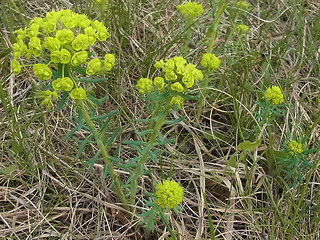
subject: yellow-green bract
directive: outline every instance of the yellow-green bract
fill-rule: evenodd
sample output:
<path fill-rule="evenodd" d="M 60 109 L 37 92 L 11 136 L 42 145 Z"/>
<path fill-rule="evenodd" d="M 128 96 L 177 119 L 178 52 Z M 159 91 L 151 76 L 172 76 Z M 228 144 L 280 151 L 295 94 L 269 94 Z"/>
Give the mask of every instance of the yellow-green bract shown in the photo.
<path fill-rule="evenodd" d="M 271 103 L 275 105 L 278 104 L 282 103 L 284 100 L 283 95 L 281 89 L 277 86 L 272 86 L 271 88 L 269 87 L 266 91 L 264 95 L 265 98 Z"/>
<path fill-rule="evenodd" d="M 164 180 L 163 183 L 159 183 L 156 187 L 156 192 L 155 194 L 157 198 L 156 203 L 162 207 L 166 207 L 170 209 L 176 206 L 182 202 L 183 196 L 183 190 L 181 186 L 176 182 L 172 180 Z"/>

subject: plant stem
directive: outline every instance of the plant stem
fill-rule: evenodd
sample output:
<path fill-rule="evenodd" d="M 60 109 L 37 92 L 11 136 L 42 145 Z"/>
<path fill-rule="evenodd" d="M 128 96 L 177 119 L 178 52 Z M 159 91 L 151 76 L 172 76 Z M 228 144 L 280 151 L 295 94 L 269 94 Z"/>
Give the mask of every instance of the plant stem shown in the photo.
<path fill-rule="evenodd" d="M 207 95 L 208 79 L 208 75 L 210 74 L 206 71 L 204 75 L 204 78 L 202 82 L 203 82 L 204 87 L 202 91 L 201 92 L 200 97 L 197 103 L 197 106 L 196 119 L 199 120 L 202 112 L 205 105 L 205 98 Z"/>
<path fill-rule="evenodd" d="M 308 186 L 310 181 L 313 174 L 316 170 L 318 167 L 320 161 L 320 157 L 319 152 L 320 149 L 317 150 L 317 155 L 316 159 L 313 163 L 312 169 L 307 177 L 306 181 L 301 192 L 301 195 L 298 203 L 294 208 L 293 218 L 292 216 L 290 227 L 288 231 L 290 233 L 291 231 L 291 234 L 294 227 L 294 223 L 296 223 L 296 218 L 301 205 L 303 200 L 304 200 L 306 192 L 307 192 Z"/>
<path fill-rule="evenodd" d="M 104 162 L 107 167 L 110 177 L 115 183 L 115 190 L 123 205 L 124 209 L 129 210 L 128 202 L 123 192 L 120 181 L 119 177 L 115 173 L 113 165 L 109 158 L 107 151 L 104 145 L 100 135 L 97 131 L 92 120 L 91 119 L 84 105 L 83 100 L 79 100 L 76 102 L 80 105 L 82 114 L 85 121 L 90 130 L 94 137 L 102 156 Z"/>
<path fill-rule="evenodd" d="M 153 146 L 160 130 L 167 116 L 168 112 L 171 107 L 171 101 L 172 97 L 171 97 L 169 98 L 168 98 L 164 108 L 163 115 L 163 116 L 156 121 L 154 128 L 147 145 L 146 146 L 147 149 L 144 152 L 144 153 L 139 160 L 133 174 L 134 174 L 134 176 L 130 184 L 130 203 L 133 207 L 136 194 L 136 184 L 141 175 L 141 168 L 147 161 L 148 160 L 151 149 Z M 132 209 L 132 212 L 134 212 L 134 209 Z"/>
<path fill-rule="evenodd" d="M 267 158 L 268 172 L 270 176 L 270 173 L 274 173 L 273 171 L 275 159 L 273 144 L 274 144 L 274 139 L 273 139 L 271 126 L 270 119 L 269 120 L 267 124 L 268 136 L 269 140 L 269 144 L 267 152 Z"/>
<path fill-rule="evenodd" d="M 188 44 L 189 46 L 191 32 L 192 22 L 193 19 L 192 18 L 188 18 L 187 20 L 187 24 L 186 25 L 187 29 L 185 39 L 183 50 L 182 52 L 183 56 L 186 56 L 188 51 Z"/>
<path fill-rule="evenodd" d="M 208 46 L 207 51 L 209 53 L 211 53 L 212 52 L 215 41 L 217 29 L 218 25 L 220 21 L 220 18 L 222 14 L 225 10 L 227 5 L 227 0 L 220 0 L 219 3 L 217 11 L 215 16 L 214 21 L 210 27 L 207 34 L 207 38 L 209 38 Z"/>

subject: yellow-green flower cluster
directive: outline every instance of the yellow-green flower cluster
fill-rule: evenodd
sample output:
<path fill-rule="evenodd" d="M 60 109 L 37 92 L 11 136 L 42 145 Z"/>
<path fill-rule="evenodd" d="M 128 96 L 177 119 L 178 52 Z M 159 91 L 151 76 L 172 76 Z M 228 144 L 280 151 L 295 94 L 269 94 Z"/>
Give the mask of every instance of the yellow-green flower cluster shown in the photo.
<path fill-rule="evenodd" d="M 269 87 L 266 91 L 264 95 L 265 98 L 271 103 L 275 105 L 278 104 L 282 103 L 284 100 L 284 98 L 281 89 L 277 86 L 272 86 L 271 88 Z"/>
<path fill-rule="evenodd" d="M 145 94 L 146 92 L 150 92 L 155 89 L 161 92 L 169 91 L 171 90 L 177 93 L 181 93 L 187 90 L 193 86 L 195 82 L 203 79 L 203 74 L 201 70 L 197 69 L 195 65 L 187 62 L 183 57 L 175 57 L 169 59 L 156 61 L 154 67 L 158 69 L 162 69 L 163 73 L 162 77 L 156 76 L 153 81 L 147 78 L 142 78 L 138 80 L 136 86 L 141 94 Z M 174 97 L 171 102 L 171 104 L 176 104 L 180 108 L 183 102 L 183 97 Z"/>
<path fill-rule="evenodd" d="M 212 69 L 216 69 L 219 68 L 220 62 L 220 60 L 214 55 L 216 54 L 209 53 L 205 53 L 202 57 L 201 61 L 200 62 L 201 65 L 206 68 L 210 70 Z"/>
<path fill-rule="evenodd" d="M 292 156 L 296 156 L 302 153 L 303 151 L 303 147 L 302 143 L 300 143 L 294 140 L 292 140 L 288 145 L 288 150 L 290 155 Z"/>
<path fill-rule="evenodd" d="M 236 4 L 237 7 L 242 9 L 247 10 L 249 8 L 249 4 L 245 1 L 238 1 Z"/>
<path fill-rule="evenodd" d="M 32 56 L 38 57 L 48 55 L 53 63 L 71 64 L 73 66 L 77 66 L 81 64 L 86 63 L 88 56 L 86 49 L 97 41 L 105 41 L 110 35 L 105 26 L 97 20 L 93 21 L 89 20 L 85 15 L 73 13 L 71 10 L 62 10 L 57 12 L 55 11 L 48 12 L 44 18 L 35 17 L 30 23 L 29 27 L 15 31 L 17 42 L 13 44 L 13 55 L 16 60 L 17 59 L 24 56 L 28 59 Z M 101 70 L 96 59 L 94 62 L 89 62 L 87 73 L 91 75 Z M 11 65 L 14 73 L 19 74 L 19 67 L 15 59 L 12 64 Z M 110 57 L 105 62 L 106 67 L 105 70 L 110 70 L 115 62 L 109 61 Z"/>
<path fill-rule="evenodd" d="M 182 202 L 183 194 L 183 190 L 181 186 L 176 182 L 171 180 L 164 180 L 163 183 L 159 183 L 156 187 L 156 192 L 155 194 L 157 198 L 156 202 L 159 206 L 164 207 L 168 207 L 166 208 L 170 209 L 176 206 Z"/>
<path fill-rule="evenodd" d="M 59 100 L 58 97 L 57 92 L 53 91 L 53 92 L 49 90 L 45 90 L 47 91 L 43 91 L 39 93 L 37 93 L 37 97 L 40 98 L 44 99 L 43 100 L 40 105 L 40 106 L 45 105 L 50 109 L 52 105 L 52 97 L 58 101 Z"/>
<path fill-rule="evenodd" d="M 98 58 L 94 58 L 88 61 L 88 54 L 87 50 L 89 46 L 94 44 L 97 40 L 101 41 L 105 41 L 110 35 L 105 25 L 97 20 L 93 21 L 89 20 L 86 15 L 74 13 L 71 10 L 49 11 L 44 18 L 37 17 L 31 20 L 28 27 L 15 31 L 16 35 L 16 43 L 13 44 L 13 55 L 14 59 L 11 62 L 11 69 L 15 75 L 19 74 L 22 67 L 17 59 L 24 57 L 28 59 L 32 56 L 41 58 L 41 62 L 48 62 L 47 64 L 41 63 L 37 63 L 33 65 L 33 73 L 39 79 L 46 80 L 50 80 L 53 75 L 49 65 L 63 64 L 62 69 L 69 69 L 73 66 L 78 66 L 81 64 L 86 64 L 86 74 L 91 75 L 99 73 L 104 73 L 111 70 L 115 62 L 115 57 L 111 54 L 105 55 L 104 61 Z M 85 95 L 82 88 L 77 89 L 73 93 L 71 92 L 75 86 L 73 80 L 64 76 L 65 72 L 63 72 L 61 77 L 52 82 L 52 87 L 57 91 L 71 91 L 70 97 L 77 99 L 83 99 Z M 45 97 L 46 105 L 49 100 L 49 92 L 40 96 Z"/>
<path fill-rule="evenodd" d="M 151 80 L 147 78 L 140 78 L 137 83 L 136 86 L 141 94 L 145 94 L 145 93 L 150 91 L 152 87 L 152 80 Z"/>
<path fill-rule="evenodd" d="M 248 26 L 243 24 L 240 24 L 236 26 L 236 29 L 238 33 L 243 34 L 248 32 L 249 31 L 249 27 Z"/>
<path fill-rule="evenodd" d="M 186 3 L 182 5 L 178 5 L 177 8 L 181 13 L 181 14 L 186 16 L 188 18 L 193 18 L 202 14 L 203 13 L 203 9 L 202 5 L 197 3 L 198 2 L 186 2 Z"/>

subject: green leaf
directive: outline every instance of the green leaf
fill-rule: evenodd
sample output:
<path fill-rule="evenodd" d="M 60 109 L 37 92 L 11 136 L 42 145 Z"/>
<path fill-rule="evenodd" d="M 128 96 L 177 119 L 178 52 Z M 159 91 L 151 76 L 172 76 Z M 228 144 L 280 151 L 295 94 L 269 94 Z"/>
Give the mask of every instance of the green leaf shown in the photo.
<path fill-rule="evenodd" d="M 164 121 L 164 124 L 169 124 L 167 125 L 171 124 L 175 124 L 180 122 L 184 120 L 185 118 L 185 116 L 184 116 L 182 117 L 181 117 L 177 119 L 172 120 L 168 120 Z"/>
<path fill-rule="evenodd" d="M 140 136 L 146 135 L 149 134 L 150 134 L 154 131 L 152 129 L 148 129 L 148 130 L 141 131 L 137 131 L 136 134 Z"/>
<path fill-rule="evenodd" d="M 85 146 L 90 140 L 93 136 L 91 133 L 89 136 L 88 136 L 84 139 L 79 147 L 79 148 L 76 154 L 76 158 L 77 160 L 80 156 Z"/>
<path fill-rule="evenodd" d="M 61 99 L 56 109 L 56 111 L 60 111 L 63 107 L 69 95 L 69 92 L 65 91 L 64 91 Z"/>
<path fill-rule="evenodd" d="M 155 122 L 159 119 L 164 115 L 164 112 L 161 113 L 154 117 L 149 119 L 138 119 L 135 121 L 140 122 L 149 122 L 154 121 Z"/>
<path fill-rule="evenodd" d="M 0 174 L 7 175 L 8 175 L 14 171 L 18 169 L 18 165 L 17 164 L 13 164 L 5 168 L 0 168 Z"/>
<path fill-rule="evenodd" d="M 86 75 L 86 69 L 82 67 L 78 66 L 74 66 L 70 67 L 73 68 L 71 69 L 78 73 L 82 75 Z"/>
<path fill-rule="evenodd" d="M 102 115 L 91 117 L 92 120 L 97 120 L 104 119 L 111 116 L 115 115 L 118 111 L 119 110 L 116 110 L 112 111 L 108 113 Z"/>
<path fill-rule="evenodd" d="M 228 159 L 227 164 L 229 166 L 235 168 L 237 168 L 237 158 L 236 154 L 232 154 L 234 155 L 230 155 L 232 156 Z"/>
<path fill-rule="evenodd" d="M 260 139 L 258 139 L 258 140 L 254 142 L 246 141 L 243 142 L 238 145 L 237 150 L 241 151 L 245 151 L 245 152 L 249 151 L 253 151 L 254 150 L 260 145 L 262 140 Z"/>

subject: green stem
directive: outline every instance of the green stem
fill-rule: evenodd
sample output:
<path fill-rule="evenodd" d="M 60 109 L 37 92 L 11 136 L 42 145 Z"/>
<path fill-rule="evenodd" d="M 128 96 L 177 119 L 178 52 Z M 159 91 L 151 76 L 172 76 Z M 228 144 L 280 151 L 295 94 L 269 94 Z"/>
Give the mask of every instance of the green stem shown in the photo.
<path fill-rule="evenodd" d="M 316 170 L 318 167 L 320 161 L 320 157 L 319 152 L 320 149 L 318 149 L 317 154 L 316 160 L 313 163 L 312 169 L 307 177 L 306 181 L 301 192 L 301 195 L 298 204 L 294 207 L 294 211 L 293 216 L 291 220 L 290 228 L 289 228 L 288 232 L 293 234 L 292 232 L 294 225 L 295 222 L 296 224 L 296 218 L 301 205 L 303 200 L 304 200 L 306 192 L 307 192 L 309 183 L 313 174 Z"/>
<path fill-rule="evenodd" d="M 268 170 L 269 174 L 272 172 L 274 163 L 274 151 L 273 147 L 274 141 L 272 134 L 271 126 L 270 121 L 267 125 L 268 136 L 269 140 L 268 152 L 267 157 Z"/>
<path fill-rule="evenodd" d="M 219 3 L 218 7 L 214 21 L 210 27 L 208 31 L 207 38 L 209 38 L 208 46 L 207 51 L 209 53 L 211 53 L 213 49 L 213 47 L 215 43 L 216 34 L 218 25 L 220 21 L 220 18 L 222 14 L 225 10 L 227 5 L 227 0 L 220 0 Z"/>
<path fill-rule="evenodd" d="M 123 192 L 119 178 L 116 174 L 112 163 L 109 158 L 107 151 L 104 145 L 100 135 L 97 131 L 92 120 L 91 119 L 84 105 L 83 100 L 79 100 L 76 102 L 80 105 L 83 118 L 90 130 L 94 137 L 102 156 L 104 162 L 107 167 L 110 177 L 115 183 L 115 190 L 123 205 L 124 209 L 129 210 L 128 202 Z"/>
<path fill-rule="evenodd" d="M 206 71 L 204 75 L 204 78 L 202 82 L 203 82 L 204 87 L 202 91 L 201 92 L 200 97 L 198 101 L 197 106 L 196 119 L 199 120 L 202 112 L 205 105 L 205 98 L 207 95 L 208 79 L 209 73 Z"/>
<path fill-rule="evenodd" d="M 182 52 L 183 56 L 186 56 L 188 51 L 189 42 L 190 42 L 191 33 L 191 29 L 193 20 L 192 18 L 188 18 L 187 21 L 187 28 L 185 40 L 183 50 Z"/>
<path fill-rule="evenodd" d="M 136 194 L 136 184 L 141 175 L 141 168 L 147 161 L 148 160 L 151 149 L 153 146 L 160 130 L 167 116 L 168 112 L 171 107 L 171 101 L 172 97 L 170 97 L 169 99 L 168 97 L 166 104 L 164 108 L 163 116 L 156 121 L 154 128 L 147 145 L 146 148 L 147 148 L 144 152 L 144 153 L 139 160 L 133 174 L 134 174 L 134 178 L 131 180 L 130 187 L 130 203 L 133 208 Z M 132 209 L 132 212 L 134 212 L 134 209 Z"/>

